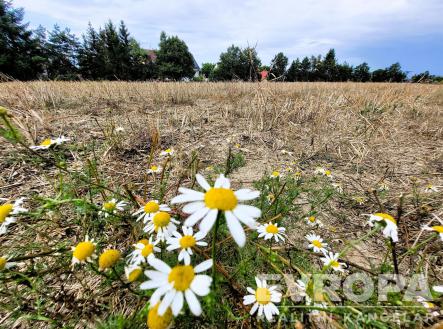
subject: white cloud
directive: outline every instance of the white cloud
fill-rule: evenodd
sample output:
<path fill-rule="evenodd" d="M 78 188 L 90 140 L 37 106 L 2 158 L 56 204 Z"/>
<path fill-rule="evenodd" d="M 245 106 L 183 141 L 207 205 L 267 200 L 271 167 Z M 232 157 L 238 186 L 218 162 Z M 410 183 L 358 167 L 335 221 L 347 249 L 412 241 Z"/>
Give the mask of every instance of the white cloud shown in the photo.
<path fill-rule="evenodd" d="M 211 1 L 197 0 L 166 0 L 162 1 L 132 0 L 127 1 L 107 0 L 15 0 L 14 4 L 25 8 L 26 18 L 30 20 L 32 25 L 45 24 L 44 18 L 57 21 L 62 26 L 67 26 L 80 35 L 86 28 L 89 21 L 96 27 L 101 26 L 109 19 L 117 22 L 123 18 L 133 36 L 145 47 L 157 47 L 160 32 L 164 30 L 169 34 L 176 34 L 185 40 L 198 61 L 217 61 L 219 54 L 232 44 L 244 46 L 257 44 L 257 50 L 264 63 L 268 62 L 276 52 L 282 51 L 291 58 L 312 54 L 324 53 L 330 48 L 336 47 L 341 53 L 349 51 L 356 47 L 394 38 L 407 38 L 443 33 L 443 21 L 440 16 L 443 11 L 443 0 L 373 0 L 369 1 L 357 0 L 311 0 L 299 1 L 283 0 Z M 36 21 L 32 18 L 37 17 L 40 21 Z"/>

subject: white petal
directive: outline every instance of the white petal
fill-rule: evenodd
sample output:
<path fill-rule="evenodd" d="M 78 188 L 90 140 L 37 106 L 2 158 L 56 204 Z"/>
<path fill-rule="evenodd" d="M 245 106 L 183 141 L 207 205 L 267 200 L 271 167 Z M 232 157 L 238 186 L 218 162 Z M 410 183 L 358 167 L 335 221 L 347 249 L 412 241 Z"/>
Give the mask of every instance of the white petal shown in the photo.
<path fill-rule="evenodd" d="M 148 281 L 146 281 L 140 284 L 140 289 L 143 290 L 147 290 L 162 287 L 160 286 L 164 285 L 164 282 L 152 280 Z"/>
<path fill-rule="evenodd" d="M 189 289 L 188 288 L 185 292 L 185 295 L 187 303 L 192 313 L 197 316 L 201 315 L 202 310 L 201 307 L 200 303 L 194 293 Z"/>
<path fill-rule="evenodd" d="M 225 178 L 223 174 L 220 174 L 218 178 L 216 180 L 214 186 L 215 188 L 219 188 L 223 187 L 224 182 Z"/>
<path fill-rule="evenodd" d="M 210 291 L 210 287 L 212 280 L 212 278 L 206 275 L 198 275 L 196 276 L 195 276 L 192 282 L 190 287 L 193 292 L 199 296 L 204 296 L 208 295 Z"/>
<path fill-rule="evenodd" d="M 149 259 L 148 260 L 149 264 L 157 270 L 163 273 L 168 274 L 170 273 L 171 269 L 168 265 L 159 259 L 157 258 L 151 258 Z"/>
<path fill-rule="evenodd" d="M 160 287 L 154 291 L 154 292 L 151 296 L 150 301 L 151 305 L 156 305 L 159 301 L 162 295 L 163 296 L 169 289 L 170 291 L 171 287 L 169 284 Z"/>
<path fill-rule="evenodd" d="M 199 273 L 203 272 L 207 270 L 213 266 L 213 260 L 211 259 L 209 259 L 201 263 L 196 266 L 195 265 L 194 271 L 195 273 Z"/>
<path fill-rule="evenodd" d="M 201 221 L 199 225 L 199 229 L 204 232 L 209 232 L 214 224 L 216 220 L 218 214 L 218 210 L 216 209 L 212 209 L 212 211 L 211 209 L 202 221 Z"/>
<path fill-rule="evenodd" d="M 184 224 L 187 226 L 192 226 L 194 225 L 210 211 L 210 209 L 205 207 L 201 209 L 200 209 L 194 213 L 186 219 Z"/>
<path fill-rule="evenodd" d="M 247 287 L 247 291 L 253 295 L 255 295 L 256 291 L 255 293 L 255 290 L 249 287 Z"/>
<path fill-rule="evenodd" d="M 185 194 L 181 194 L 175 197 L 171 200 L 171 204 L 181 203 L 197 201 L 203 201 L 204 199 L 204 194 L 200 192 L 193 191 L 194 193 Z"/>
<path fill-rule="evenodd" d="M 259 197 L 260 193 L 259 191 L 253 191 L 249 189 L 241 189 L 234 192 L 238 200 L 242 201 L 246 201 L 255 199 Z"/>
<path fill-rule="evenodd" d="M 157 271 L 147 270 L 144 272 L 147 277 L 152 280 L 159 281 L 166 281 L 167 283 L 168 276 L 167 274 Z"/>
<path fill-rule="evenodd" d="M 198 202 L 193 202 L 188 204 L 183 207 L 183 212 L 187 214 L 191 214 L 194 213 L 202 208 L 203 208 L 205 207 L 205 203 L 201 201 L 196 201 Z"/>
<path fill-rule="evenodd" d="M 163 315 L 171 304 L 176 294 L 176 290 L 174 289 L 171 290 L 167 292 L 159 306 L 158 310 L 158 314 L 161 316 Z"/>
<path fill-rule="evenodd" d="M 264 312 L 266 317 L 268 321 L 271 321 L 272 319 L 272 312 L 270 307 L 269 309 L 269 305 L 265 305 L 264 308 Z"/>
<path fill-rule="evenodd" d="M 257 218 L 261 216 L 261 210 L 256 207 L 248 205 L 241 205 L 241 204 L 236 207 L 236 209 L 243 215 L 249 217 Z"/>
<path fill-rule="evenodd" d="M 184 299 L 183 293 L 181 291 L 177 291 L 177 292 L 172 303 L 171 308 L 174 316 L 177 316 L 183 307 Z"/>
<path fill-rule="evenodd" d="M 256 312 L 259 305 L 258 303 L 255 303 L 251 309 L 250 312 L 251 316 L 252 315 Z"/>
<path fill-rule="evenodd" d="M 203 189 L 207 191 L 211 188 L 207 181 L 206 180 L 202 175 L 198 174 L 196 174 L 196 179 L 198 183 Z"/>
<path fill-rule="evenodd" d="M 245 233 L 238 219 L 234 216 L 232 212 L 228 211 L 225 212 L 226 217 L 226 221 L 229 229 L 236 243 L 241 247 L 245 246 L 246 238 Z"/>
<path fill-rule="evenodd" d="M 243 304 L 246 305 L 252 304 L 252 303 L 256 302 L 256 299 L 254 295 L 248 295 L 244 296 L 243 300 Z"/>

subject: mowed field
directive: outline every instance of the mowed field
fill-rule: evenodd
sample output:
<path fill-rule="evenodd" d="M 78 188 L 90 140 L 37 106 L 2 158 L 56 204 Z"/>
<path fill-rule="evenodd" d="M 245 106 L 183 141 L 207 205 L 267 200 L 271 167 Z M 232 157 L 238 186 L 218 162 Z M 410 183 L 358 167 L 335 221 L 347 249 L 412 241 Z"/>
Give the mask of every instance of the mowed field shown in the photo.
<path fill-rule="evenodd" d="M 270 247 L 276 255 L 266 254 L 256 260 L 253 246 L 262 242 L 252 232 L 247 233 L 246 247 L 241 250 L 230 240 L 220 245 L 216 259 L 220 266 L 217 294 L 200 299 L 204 313 L 197 319 L 186 309 L 174 327 L 215 327 L 217 317 L 224 319 L 220 327 L 246 327 L 269 326 L 248 316 L 249 307 L 241 306 L 246 287 L 255 285 L 254 276 L 263 273 L 291 273 L 292 269 L 281 263 L 271 265 L 275 258 L 282 257 L 306 272 L 321 271 L 320 256 L 308 250 L 305 235 L 314 230 L 306 224 L 305 217 L 316 216 L 325 225 L 313 231 L 326 240 L 334 252 L 349 249 L 342 257 L 349 272 L 362 271 L 375 275 L 392 266 L 391 253 L 380 232 L 348 248 L 350 241 L 357 240 L 369 231 L 367 214 L 383 211 L 402 218 L 398 221 L 399 242 L 396 246 L 401 274 L 423 273 L 435 284 L 443 282 L 442 263 L 443 245 L 438 238 L 421 245 L 432 233 L 422 230 L 422 225 L 442 225 L 443 213 L 443 86 L 418 84 L 302 83 L 230 83 L 12 82 L 0 84 L 0 105 L 8 110 L 9 119 L 21 136 L 22 144 L 12 143 L 0 136 L 0 197 L 10 201 L 25 196 L 24 206 L 32 213 L 19 217 L 0 238 L 0 255 L 6 255 L 17 265 L 9 271 L 0 274 L 0 326 L 7 328 L 96 328 L 137 328 L 146 322 L 147 306 L 152 290 L 138 296 L 140 282 L 126 283 L 123 262 L 106 277 L 86 266 L 71 267 L 72 248 L 88 235 L 98 241 L 97 252 L 113 247 L 127 255 L 136 242 L 146 236 L 131 216 L 144 201 L 160 197 L 166 204 L 176 194 L 179 186 L 194 187 L 197 172 L 214 180 L 226 162 L 229 151 L 235 162 L 229 176 L 233 188 L 246 187 L 260 189 L 264 198 L 260 223 L 276 220 L 286 228 L 286 241 Z M 78 199 L 99 206 L 114 197 L 128 201 L 125 218 L 102 218 Z M 62 147 L 38 152 L 43 158 L 26 149 L 24 145 L 37 145 L 44 139 L 62 135 L 71 138 Z M 334 318 L 324 322 L 313 319 L 300 321 L 315 327 L 348 327 L 343 314 L 334 313 Z M 278 187 L 264 181 L 276 170 L 281 174 Z M 210 234 L 207 247 L 202 247 L 199 262 L 212 252 Z M 332 178 L 318 177 L 318 166 L 331 171 Z M 165 168 L 158 174 L 148 174 L 148 169 L 154 164 Z M 161 157 L 160 152 L 169 148 L 174 150 L 173 157 Z M 222 230 L 220 241 L 229 237 L 229 230 Z M 295 325 L 280 322 L 271 326 L 290 327 Z M 293 181 L 295 173 L 300 173 L 302 180 Z M 435 190 L 428 192 L 430 183 Z M 398 325 L 393 321 L 387 327 Z"/>

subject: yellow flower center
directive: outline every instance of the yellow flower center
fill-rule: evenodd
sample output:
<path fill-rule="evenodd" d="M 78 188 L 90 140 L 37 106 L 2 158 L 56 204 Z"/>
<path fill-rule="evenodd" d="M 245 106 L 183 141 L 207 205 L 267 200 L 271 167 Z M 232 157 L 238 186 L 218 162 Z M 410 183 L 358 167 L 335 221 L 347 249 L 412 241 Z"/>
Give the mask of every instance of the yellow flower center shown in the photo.
<path fill-rule="evenodd" d="M 325 173 L 326 176 L 330 176 L 331 175 L 331 171 L 330 170 L 326 170 Z"/>
<path fill-rule="evenodd" d="M 173 268 L 169 274 L 168 278 L 168 282 L 173 283 L 175 289 L 179 291 L 183 291 L 187 290 L 190 286 L 195 276 L 194 268 L 192 266 L 188 265 L 178 265 Z"/>
<path fill-rule="evenodd" d="M 75 248 L 73 253 L 73 257 L 80 261 L 84 261 L 93 254 L 94 250 L 95 250 L 95 246 L 92 242 L 88 241 L 83 241 L 85 242 L 80 242 Z"/>
<path fill-rule="evenodd" d="M 149 329 L 164 329 L 168 328 L 171 322 L 172 322 L 173 316 L 171 309 L 169 307 L 166 311 L 162 316 L 158 315 L 158 310 L 160 303 L 160 302 L 148 311 L 147 325 Z"/>
<path fill-rule="evenodd" d="M 13 209 L 13 205 L 11 204 L 5 204 L 0 206 L 0 223 L 3 223 L 6 219 Z"/>
<path fill-rule="evenodd" d="M 314 223 L 316 219 L 316 217 L 315 216 L 311 216 L 307 219 L 312 223 Z"/>
<path fill-rule="evenodd" d="M 116 204 L 113 202 L 108 202 L 104 203 L 103 207 L 106 211 L 111 212 L 116 209 Z"/>
<path fill-rule="evenodd" d="M 397 223 L 395 219 L 390 215 L 385 213 L 375 213 L 375 217 L 376 216 L 383 218 L 385 221 L 389 221 L 395 224 L 396 225 Z"/>
<path fill-rule="evenodd" d="M 273 171 L 271 174 L 272 177 L 279 177 L 280 175 L 281 174 L 277 171 Z"/>
<path fill-rule="evenodd" d="M 170 148 L 169 148 L 165 150 L 165 153 L 169 153 L 168 154 L 172 153 L 172 149 Z"/>
<path fill-rule="evenodd" d="M 315 247 L 320 248 L 322 248 L 323 247 L 321 242 L 318 240 L 313 240 L 312 243 Z"/>
<path fill-rule="evenodd" d="M 255 295 L 256 299 L 256 301 L 260 304 L 265 305 L 269 303 L 271 299 L 271 294 L 268 288 L 257 288 Z"/>
<path fill-rule="evenodd" d="M 141 250 L 141 254 L 143 257 L 147 257 L 153 252 L 154 246 L 153 244 L 148 244 Z"/>
<path fill-rule="evenodd" d="M 336 268 L 340 267 L 340 265 L 338 261 L 336 260 L 332 260 L 329 264 L 331 267 Z"/>
<path fill-rule="evenodd" d="M 155 228 L 156 232 L 158 228 L 161 228 L 166 226 L 170 223 L 170 219 L 171 217 L 169 213 L 165 212 L 159 212 L 154 216 L 153 221 Z"/>
<path fill-rule="evenodd" d="M 52 140 L 50 139 L 46 139 L 42 141 L 40 145 L 41 146 L 50 146 L 52 144 Z"/>
<path fill-rule="evenodd" d="M 146 239 L 142 239 L 137 242 L 140 243 L 144 245 L 148 245 L 149 243 L 150 242 Z"/>
<path fill-rule="evenodd" d="M 424 302 L 424 306 L 427 308 L 434 308 L 436 307 L 435 304 L 434 304 L 430 302 Z"/>
<path fill-rule="evenodd" d="M 99 268 L 102 269 L 106 269 L 111 267 L 115 265 L 118 260 L 120 259 L 121 255 L 120 251 L 114 249 L 110 249 L 105 251 L 100 255 L 99 260 Z"/>
<path fill-rule="evenodd" d="M 204 199 L 206 206 L 210 209 L 216 209 L 225 211 L 232 210 L 236 207 L 238 202 L 237 198 L 234 193 L 231 189 L 219 188 L 212 188 L 205 193 Z"/>
<path fill-rule="evenodd" d="M 128 275 L 127 279 L 129 282 L 133 282 L 137 280 L 142 273 L 142 269 L 140 268 L 135 268 L 135 269 L 131 271 Z"/>
<path fill-rule="evenodd" d="M 182 249 L 189 248 L 195 246 L 196 242 L 195 238 L 193 236 L 189 235 L 184 235 L 179 241 L 179 243 Z"/>
<path fill-rule="evenodd" d="M 273 224 L 269 224 L 268 226 L 267 224 L 266 231 L 267 233 L 276 234 L 278 233 L 278 228 L 277 226 Z"/>
<path fill-rule="evenodd" d="M 435 231 L 439 233 L 443 233 L 443 226 L 432 226 L 431 228 Z"/>
<path fill-rule="evenodd" d="M 154 213 L 158 211 L 159 211 L 159 207 L 158 203 L 157 203 L 153 201 L 148 201 L 144 206 L 144 212 L 148 214 L 150 213 Z"/>
<path fill-rule="evenodd" d="M 6 266 L 7 261 L 6 258 L 2 257 L 0 257 L 0 270 L 3 270 Z"/>
<path fill-rule="evenodd" d="M 153 171 L 157 171 L 158 170 L 158 166 L 154 165 L 153 166 L 152 165 L 150 169 Z"/>

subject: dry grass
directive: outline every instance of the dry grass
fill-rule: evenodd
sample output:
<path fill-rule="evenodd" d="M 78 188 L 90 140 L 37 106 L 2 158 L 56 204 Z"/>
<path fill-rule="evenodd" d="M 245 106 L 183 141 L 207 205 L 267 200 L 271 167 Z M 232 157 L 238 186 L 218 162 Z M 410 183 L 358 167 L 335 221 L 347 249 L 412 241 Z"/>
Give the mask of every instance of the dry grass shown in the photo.
<path fill-rule="evenodd" d="M 366 205 L 345 210 L 349 222 L 343 222 L 344 210 L 339 203 L 334 205 L 334 211 L 325 211 L 324 218 L 337 234 L 329 240 L 339 242 L 357 236 L 365 219 L 359 215 L 376 209 L 377 202 L 371 193 L 382 180 L 391 188 L 384 204 L 393 209 L 400 193 L 412 193 L 413 187 L 431 183 L 438 186 L 443 185 L 443 87 L 437 85 L 330 83 L 140 83 L 114 82 L 15 82 L 0 84 L 0 104 L 10 110 L 16 123 L 31 145 L 48 136 L 67 135 L 79 146 L 69 154 L 71 170 L 84 167 L 86 160 L 99 159 L 100 177 L 113 189 L 126 184 L 139 195 L 144 195 L 144 175 L 153 137 L 158 131 L 161 148 L 172 146 L 178 154 L 171 178 L 176 182 L 187 175 L 186 168 L 193 153 L 198 152 L 200 169 L 224 161 L 228 147 L 237 144 L 245 155 L 246 165 L 231 176 L 237 185 L 247 185 L 260 178 L 266 172 L 282 168 L 294 160 L 302 170 L 310 170 L 319 164 L 329 168 L 351 195 L 364 195 L 368 200 Z M 60 319 L 78 317 L 78 327 L 91 326 L 95 319 L 106 317 L 108 307 L 129 314 L 135 301 L 121 292 L 101 291 L 90 308 L 91 295 L 84 296 L 83 284 L 93 291 L 100 284 L 100 278 L 86 278 L 79 274 L 65 274 L 61 271 L 42 278 L 48 286 L 53 284 L 55 292 L 47 298 L 54 301 L 48 314 L 57 314 Z M 47 172 L 11 155 L 13 148 L 2 139 L 0 151 L 0 197 L 12 198 L 22 195 L 54 196 L 54 171 Z M 70 246 L 79 237 L 76 225 L 63 222 L 63 218 L 54 218 L 52 224 L 41 224 L 41 232 L 35 232 L 35 242 L 48 240 L 46 234 L 55 239 L 66 240 Z M 7 249 L 26 242 L 30 235 L 17 226 L 13 235 L 0 237 L 0 244 Z M 401 229 L 412 236 L 422 224 L 413 206 L 405 210 L 405 224 Z M 29 327 L 27 320 L 7 321 L 8 315 L 0 311 L 0 317 L 12 328 Z M 420 211 L 441 216 L 443 211 L 438 200 Z M 110 139 L 111 132 L 117 125 L 125 128 L 124 139 Z M 302 237 L 299 232 L 289 238 L 295 245 Z M 363 261 L 358 253 L 350 260 L 358 263 Z M 377 254 L 377 243 L 366 247 Z M 105 233 L 112 237 L 119 230 Z M 283 154 L 281 150 L 290 151 L 293 155 Z"/>

